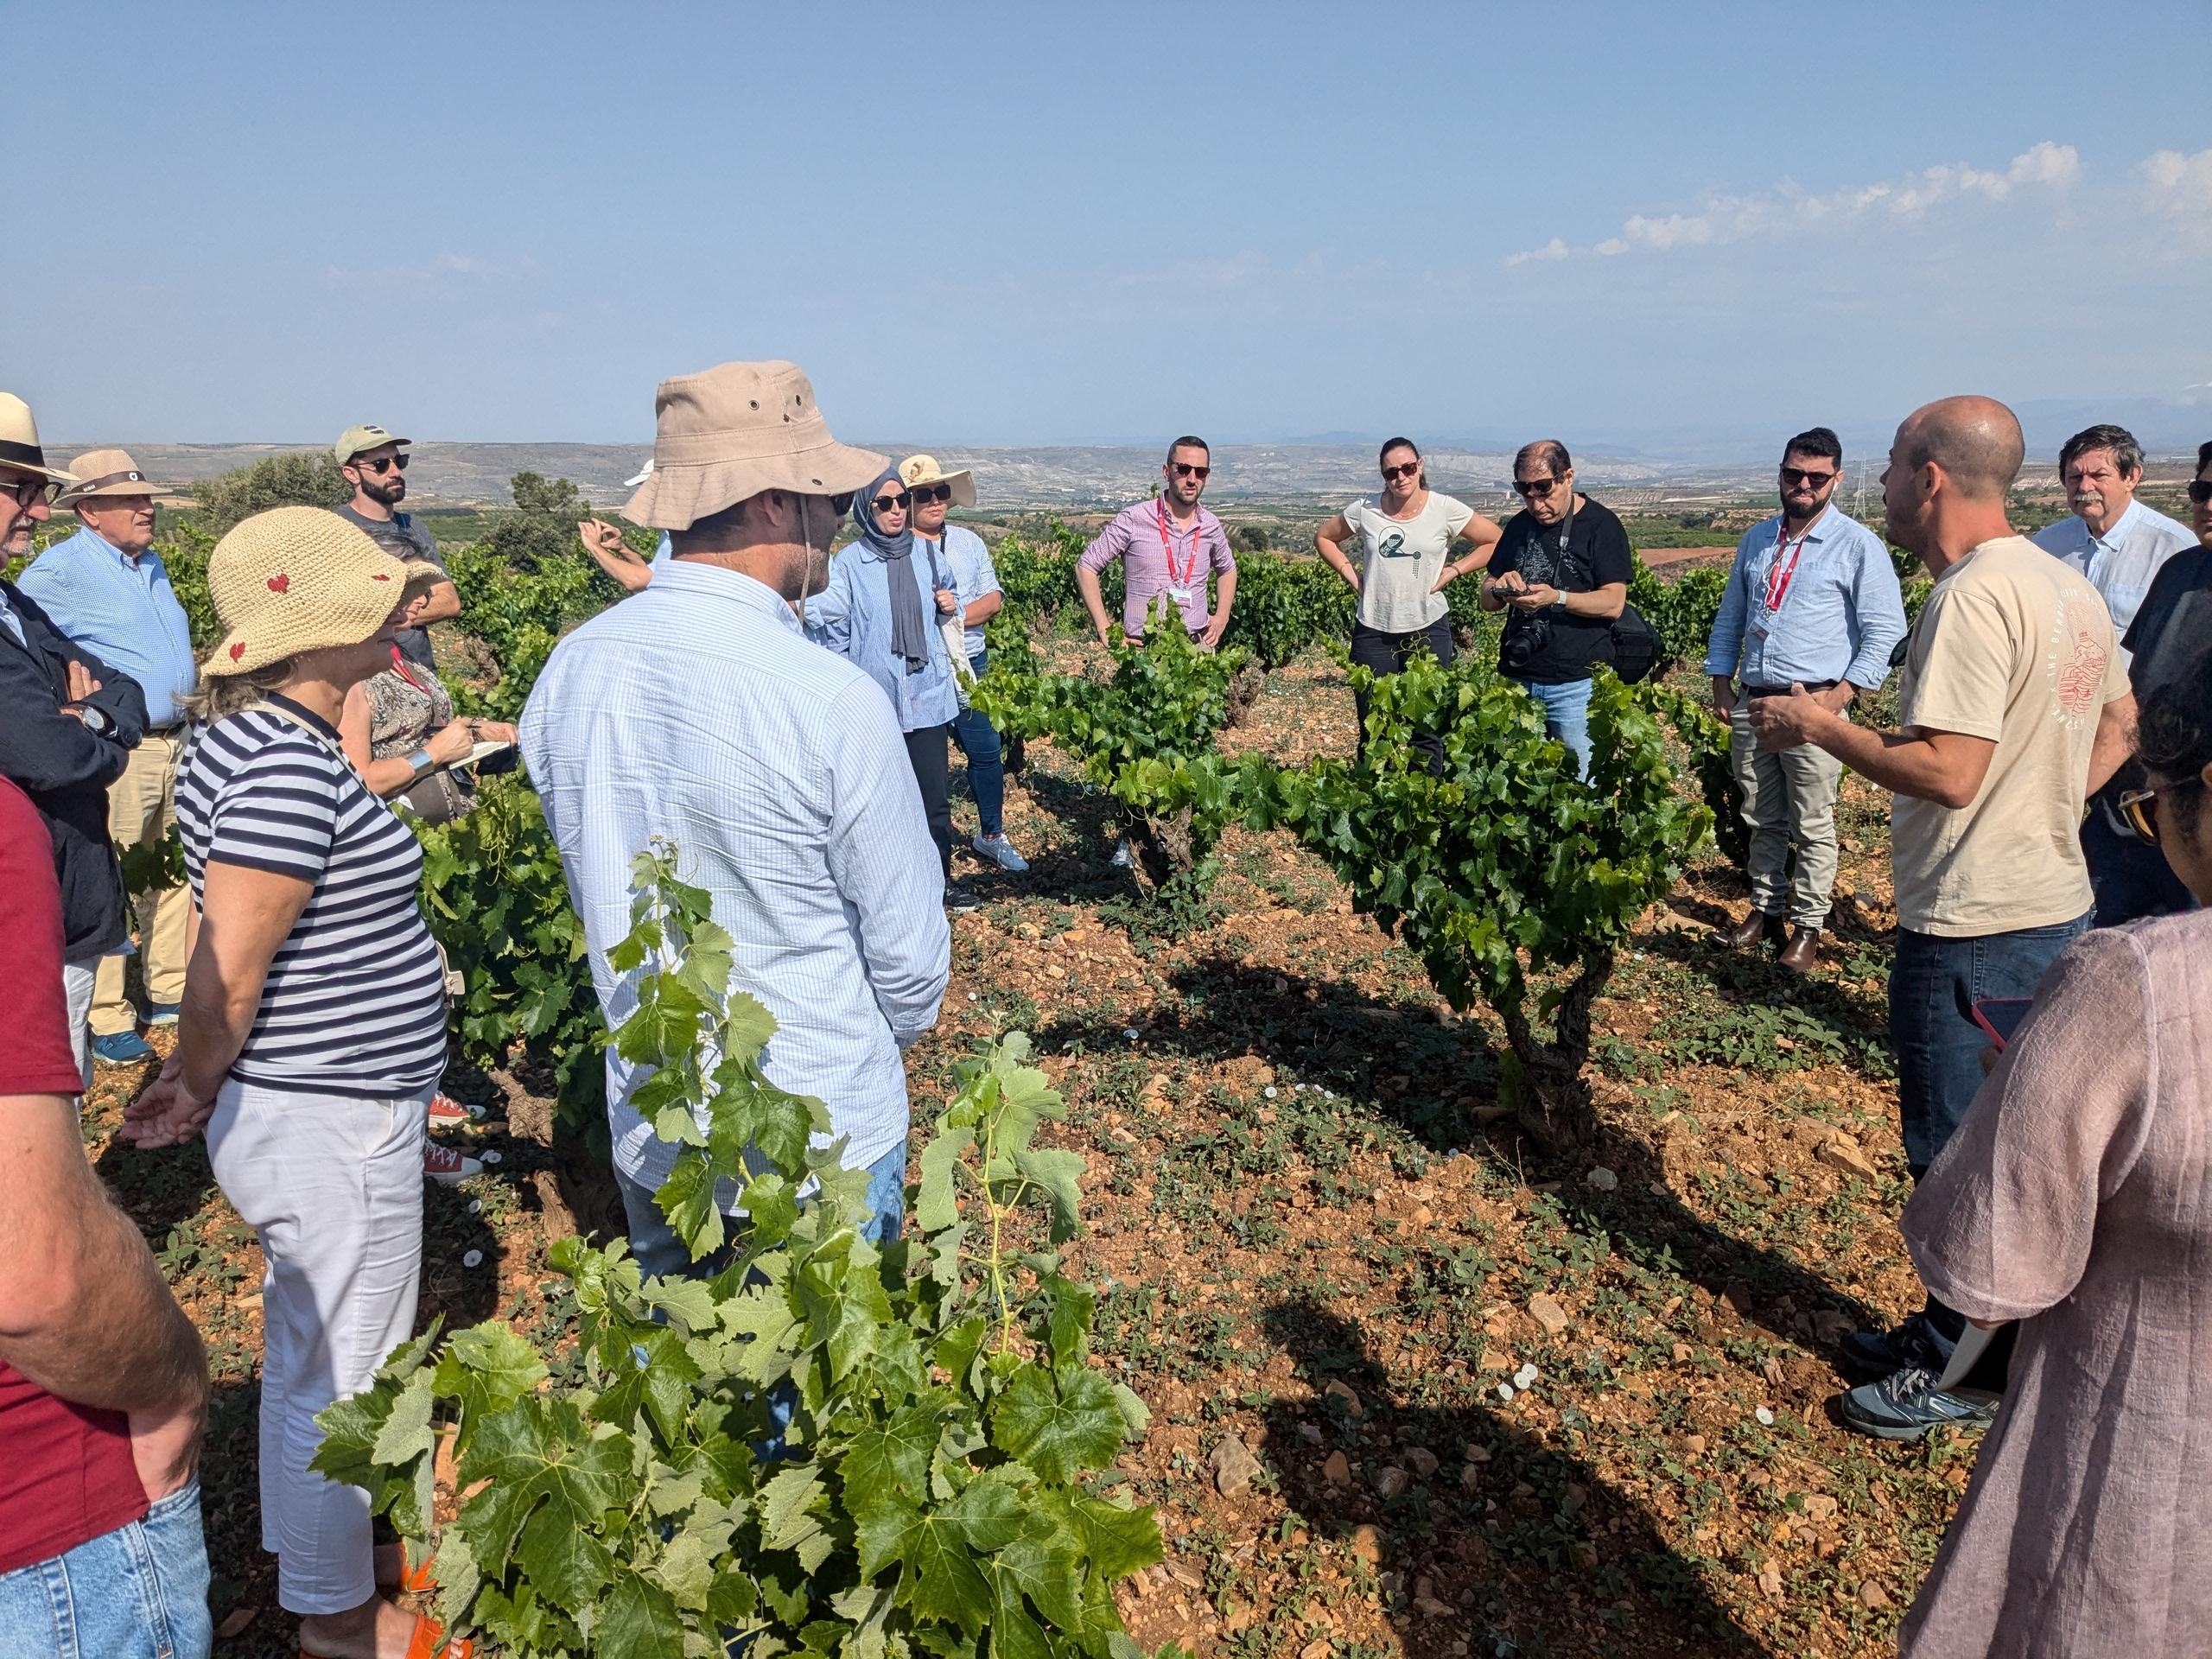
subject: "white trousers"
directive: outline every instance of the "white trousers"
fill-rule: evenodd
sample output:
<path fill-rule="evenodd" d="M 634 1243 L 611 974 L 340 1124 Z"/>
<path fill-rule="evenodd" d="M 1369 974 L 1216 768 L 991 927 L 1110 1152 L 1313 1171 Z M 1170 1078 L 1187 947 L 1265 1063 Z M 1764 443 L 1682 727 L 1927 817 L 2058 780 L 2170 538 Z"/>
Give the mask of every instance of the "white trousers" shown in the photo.
<path fill-rule="evenodd" d="M 391 1351 L 413 1335 L 422 1268 L 423 1170 L 429 1090 L 413 1098 L 372 1099 L 292 1093 L 227 1081 L 206 1131 L 213 1173 L 227 1199 L 257 1234 L 266 1262 L 258 1452 L 263 1548 L 278 1555 L 278 1602 L 295 1614 L 334 1614 L 359 1605 L 374 1594 L 372 1525 L 367 1494 L 309 1470 L 322 1438 L 315 1414 L 368 1386 Z"/>
<path fill-rule="evenodd" d="M 84 1090 L 90 1091 L 93 1075 L 90 1047 L 89 1015 L 94 995 L 100 958 L 90 958 L 79 963 L 64 963 L 63 980 L 72 1051 L 82 1074 Z"/>

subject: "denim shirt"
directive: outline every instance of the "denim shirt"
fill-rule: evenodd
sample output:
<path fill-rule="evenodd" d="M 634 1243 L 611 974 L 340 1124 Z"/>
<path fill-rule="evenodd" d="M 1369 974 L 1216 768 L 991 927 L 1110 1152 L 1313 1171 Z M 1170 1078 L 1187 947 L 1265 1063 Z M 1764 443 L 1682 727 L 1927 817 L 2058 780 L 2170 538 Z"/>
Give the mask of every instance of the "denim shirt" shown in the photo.
<path fill-rule="evenodd" d="M 862 669 L 890 698 L 902 730 L 909 733 L 952 722 L 960 711 L 951 665 L 942 639 L 933 585 L 950 588 L 953 584 L 931 556 L 928 545 L 918 539 L 908 563 L 919 590 L 929 645 L 929 660 L 918 671 L 908 674 L 893 652 L 890 598 L 883 560 L 862 541 L 851 543 L 832 558 L 826 590 L 803 601 L 807 637 Z"/>

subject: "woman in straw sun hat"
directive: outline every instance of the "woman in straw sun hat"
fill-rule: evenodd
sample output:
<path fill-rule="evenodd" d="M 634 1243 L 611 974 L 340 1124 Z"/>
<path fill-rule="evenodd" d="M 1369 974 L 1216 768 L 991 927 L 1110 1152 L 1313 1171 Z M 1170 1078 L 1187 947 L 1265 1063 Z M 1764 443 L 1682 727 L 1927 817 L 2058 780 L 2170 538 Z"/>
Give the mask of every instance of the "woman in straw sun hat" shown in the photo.
<path fill-rule="evenodd" d="M 337 726 L 348 690 L 385 667 L 414 599 L 443 577 L 432 564 L 397 560 L 334 512 L 287 506 L 244 519 L 214 547 L 207 578 L 225 634 L 204 663 L 175 798 L 194 910 L 177 1042 L 153 1089 L 127 1110 L 124 1135 L 146 1147 L 173 1144 L 205 1128 L 213 1169 L 226 1198 L 257 1232 L 266 1262 L 259 1466 L 263 1547 L 278 1555 L 278 1601 L 300 1616 L 302 1653 L 403 1652 L 427 1641 L 429 1625 L 378 1593 L 401 1575 L 396 1552 L 374 1550 L 366 1494 L 310 1470 L 321 1438 L 315 1414 L 369 1384 L 390 1350 L 412 1335 L 421 1272 L 422 1175 L 427 1108 L 445 1061 L 444 969 L 418 907 L 421 846 L 346 760 Z"/>

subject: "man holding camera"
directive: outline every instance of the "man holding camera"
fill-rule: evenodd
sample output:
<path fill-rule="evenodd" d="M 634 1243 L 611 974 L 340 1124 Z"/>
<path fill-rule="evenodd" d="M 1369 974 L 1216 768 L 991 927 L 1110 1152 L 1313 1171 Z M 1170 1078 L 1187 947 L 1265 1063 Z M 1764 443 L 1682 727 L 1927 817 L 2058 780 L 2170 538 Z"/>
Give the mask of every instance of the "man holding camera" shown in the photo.
<path fill-rule="evenodd" d="M 1584 779 L 1591 775 L 1592 756 L 1588 715 L 1593 665 L 1609 659 L 1611 626 L 1625 606 L 1634 559 L 1624 528 L 1611 511 L 1575 490 L 1573 462 L 1563 443 L 1546 439 L 1522 447 L 1515 458 L 1513 486 L 1526 505 L 1505 526 L 1479 594 L 1483 610 L 1508 613 L 1500 653 L 1500 671 L 1525 689 L 1543 710 L 1547 733 L 1570 750 Z"/>

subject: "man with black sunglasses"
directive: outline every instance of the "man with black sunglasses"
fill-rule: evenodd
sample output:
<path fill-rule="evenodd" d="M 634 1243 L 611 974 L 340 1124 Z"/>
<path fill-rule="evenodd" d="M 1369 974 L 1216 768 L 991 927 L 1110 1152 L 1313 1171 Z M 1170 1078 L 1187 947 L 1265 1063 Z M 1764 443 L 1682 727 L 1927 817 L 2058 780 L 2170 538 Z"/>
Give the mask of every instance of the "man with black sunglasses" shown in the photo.
<path fill-rule="evenodd" d="M 1188 435 L 1174 440 L 1162 468 L 1163 485 L 1156 498 L 1136 502 L 1116 515 L 1087 547 L 1076 570 L 1077 583 L 1101 644 L 1112 648 L 1118 641 L 1103 602 L 1098 573 L 1118 558 L 1124 565 L 1125 594 L 1119 639 L 1123 643 L 1141 642 L 1153 604 L 1163 597 L 1179 609 L 1193 639 L 1209 651 L 1217 646 L 1229 621 L 1236 582 L 1236 565 L 1220 521 L 1198 503 L 1210 473 L 1210 450 L 1202 438 Z M 1210 610 L 1208 590 L 1210 575 L 1217 590 Z"/>
<path fill-rule="evenodd" d="M 1789 972 L 1805 974 L 1815 962 L 1839 863 L 1834 812 L 1843 762 L 1813 744 L 1762 753 L 1750 722 L 1751 699 L 1786 694 L 1801 683 L 1832 713 L 1842 715 L 1858 693 L 1877 690 L 1889 675 L 1891 653 L 1907 632 L 1900 586 L 1885 543 L 1833 504 L 1843 463 L 1840 442 L 1832 429 L 1816 426 L 1789 440 L 1778 474 L 1781 513 L 1754 526 L 1742 537 L 1710 637 L 1705 664 L 1715 711 L 1731 724 L 1732 755 L 1742 817 L 1750 830 L 1751 909 L 1728 941 L 1745 951 L 1789 930 L 1778 961 Z"/>
<path fill-rule="evenodd" d="M 392 436 L 381 426 L 363 423 L 346 429 L 333 448 L 342 474 L 353 491 L 353 499 L 339 512 L 397 558 L 426 562 L 445 569 L 433 538 L 407 513 L 397 510 L 408 492 L 404 474 L 410 458 L 404 451 L 411 440 Z M 435 675 L 435 661 L 428 632 L 429 624 L 458 616 L 461 607 L 456 588 L 448 580 L 434 585 L 397 639 L 398 648 L 412 664 Z"/>
<path fill-rule="evenodd" d="M 1513 487 L 1526 505 L 1504 527 L 1479 594 L 1481 609 L 1508 612 L 1500 652 L 1500 672 L 1522 687 L 1542 709 L 1548 734 L 1564 745 L 1585 779 L 1591 776 L 1592 753 L 1587 723 L 1593 666 L 1609 657 L 1611 625 L 1622 613 L 1633 570 L 1633 554 L 1621 520 L 1600 503 L 1576 491 L 1573 461 L 1561 442 L 1543 439 L 1523 446 L 1515 458 Z"/>

